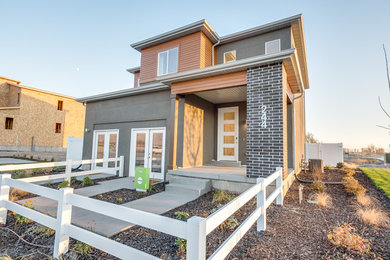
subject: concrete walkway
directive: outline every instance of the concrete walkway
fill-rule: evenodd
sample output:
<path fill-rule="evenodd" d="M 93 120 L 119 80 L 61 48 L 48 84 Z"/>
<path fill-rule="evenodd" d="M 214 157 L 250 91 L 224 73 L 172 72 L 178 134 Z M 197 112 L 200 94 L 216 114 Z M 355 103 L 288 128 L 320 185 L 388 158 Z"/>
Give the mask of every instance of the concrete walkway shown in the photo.
<path fill-rule="evenodd" d="M 182 192 L 172 191 L 166 191 L 120 205 L 125 207 L 132 208 L 157 214 L 161 214 L 180 206 L 197 198 L 198 196 L 194 194 L 183 194 Z M 112 236 L 135 225 L 99 214 L 76 207 L 73 207 L 72 214 L 72 224 L 85 228 L 90 229 L 97 233 L 107 237 Z M 121 178 L 113 180 L 101 182 L 97 185 L 74 190 L 74 193 L 80 195 L 90 197 L 99 194 L 125 188 L 130 189 L 134 189 L 134 185 L 133 178 Z M 37 197 L 16 202 L 21 203 L 31 200 L 35 210 L 55 217 L 57 213 L 57 201 L 42 197 Z"/>
<path fill-rule="evenodd" d="M 31 163 L 36 163 L 36 161 L 28 160 L 19 159 L 11 158 L 5 157 L 7 158 L 1 158 L 0 156 L 0 165 L 7 164 L 14 164 Z"/>

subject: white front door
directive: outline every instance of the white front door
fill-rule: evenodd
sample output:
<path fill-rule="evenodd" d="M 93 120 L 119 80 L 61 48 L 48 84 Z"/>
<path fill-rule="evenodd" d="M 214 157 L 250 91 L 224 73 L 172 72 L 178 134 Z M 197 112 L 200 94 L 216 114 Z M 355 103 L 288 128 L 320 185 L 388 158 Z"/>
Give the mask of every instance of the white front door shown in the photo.
<path fill-rule="evenodd" d="M 164 169 L 165 147 L 165 128 L 144 128 L 142 129 L 132 129 L 131 139 L 130 156 L 130 163 L 129 176 L 135 176 L 135 168 L 139 167 L 142 168 L 150 168 L 150 178 L 162 180 L 164 179 Z"/>
<path fill-rule="evenodd" d="M 238 161 L 238 107 L 227 107 L 225 108 L 219 108 L 218 111 L 218 160 L 225 160 Z"/>
<path fill-rule="evenodd" d="M 102 159 L 115 158 L 117 157 L 118 145 L 119 130 L 94 130 L 93 154 L 92 159 Z M 115 162 L 103 162 L 92 165 L 93 169 L 106 168 L 111 167 L 115 167 Z"/>

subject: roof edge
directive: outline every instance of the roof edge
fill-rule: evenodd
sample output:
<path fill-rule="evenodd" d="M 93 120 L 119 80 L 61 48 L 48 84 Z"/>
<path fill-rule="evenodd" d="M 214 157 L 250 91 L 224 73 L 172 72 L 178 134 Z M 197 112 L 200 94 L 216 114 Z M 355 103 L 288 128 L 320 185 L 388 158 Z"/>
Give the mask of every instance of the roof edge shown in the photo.
<path fill-rule="evenodd" d="M 125 70 L 128 71 L 128 72 L 133 74 L 140 71 L 140 66 L 138 66 L 136 67 L 131 68 Z"/>

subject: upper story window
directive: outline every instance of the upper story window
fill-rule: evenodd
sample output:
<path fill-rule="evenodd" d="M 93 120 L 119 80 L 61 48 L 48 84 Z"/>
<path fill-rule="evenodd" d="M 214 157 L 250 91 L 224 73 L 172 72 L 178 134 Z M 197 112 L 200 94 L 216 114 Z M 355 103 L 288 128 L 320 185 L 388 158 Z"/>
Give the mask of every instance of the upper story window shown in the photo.
<path fill-rule="evenodd" d="M 20 102 L 20 93 L 17 93 L 17 103 L 19 106 Z"/>
<path fill-rule="evenodd" d="M 13 118 L 6 117 L 5 125 L 5 129 L 7 129 L 11 130 L 13 127 Z"/>
<path fill-rule="evenodd" d="M 178 62 L 178 48 L 174 48 L 163 52 L 158 53 L 158 71 L 157 75 L 159 76 L 163 75 L 177 72 Z"/>
<path fill-rule="evenodd" d="M 57 110 L 58 110 L 62 111 L 63 109 L 63 101 L 59 100 L 58 99 Z"/>
<path fill-rule="evenodd" d="M 233 62 L 231 61 L 236 61 L 236 50 L 232 50 L 232 51 L 225 52 L 224 55 L 224 63 Z"/>
<path fill-rule="evenodd" d="M 61 123 L 56 123 L 55 133 L 61 133 Z"/>
<path fill-rule="evenodd" d="M 281 48 L 280 39 L 276 39 L 271 41 L 265 42 L 265 54 L 269 54 L 276 53 L 281 51 Z"/>

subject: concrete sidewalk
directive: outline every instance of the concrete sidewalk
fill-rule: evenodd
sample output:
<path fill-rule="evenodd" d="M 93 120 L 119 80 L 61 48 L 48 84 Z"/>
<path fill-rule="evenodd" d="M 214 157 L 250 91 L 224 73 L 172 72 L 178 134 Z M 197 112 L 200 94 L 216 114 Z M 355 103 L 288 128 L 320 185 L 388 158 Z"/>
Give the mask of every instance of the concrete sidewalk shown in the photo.
<path fill-rule="evenodd" d="M 135 225 L 83 209 L 77 207 L 73 207 L 72 214 L 72 224 L 91 230 L 103 236 L 110 237 Z M 157 214 L 162 214 L 166 212 L 198 198 L 198 196 L 194 194 L 183 194 L 182 192 L 172 191 L 165 191 L 147 197 L 126 203 L 118 206 L 123 206 Z M 134 185 L 133 178 L 121 178 L 113 180 L 101 182 L 97 185 L 74 190 L 74 193 L 80 195 L 90 197 L 99 194 L 125 188 L 130 189 L 134 189 Z M 37 197 L 16 202 L 23 204 L 27 201 L 31 201 L 34 208 L 36 210 L 54 217 L 56 217 L 57 211 L 57 201 L 42 197 Z"/>

